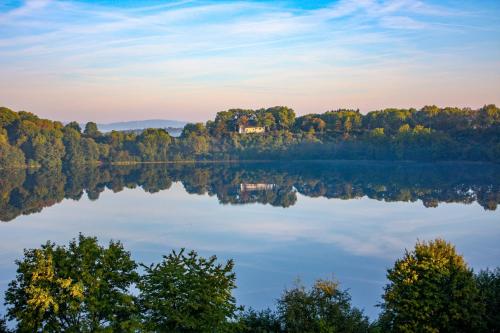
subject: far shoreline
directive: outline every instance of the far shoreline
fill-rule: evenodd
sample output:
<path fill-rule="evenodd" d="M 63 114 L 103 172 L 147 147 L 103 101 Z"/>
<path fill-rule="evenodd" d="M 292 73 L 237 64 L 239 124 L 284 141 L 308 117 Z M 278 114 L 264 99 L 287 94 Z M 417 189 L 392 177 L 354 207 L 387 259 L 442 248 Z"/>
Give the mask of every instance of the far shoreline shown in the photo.
<path fill-rule="evenodd" d="M 310 163 L 341 163 L 378 164 L 402 164 L 425 165 L 443 165 L 450 164 L 473 165 L 485 165 L 500 166 L 500 163 L 492 161 L 451 160 L 428 161 L 410 160 L 380 160 L 358 159 L 303 159 L 281 160 L 266 159 L 244 160 L 230 159 L 232 160 L 187 160 L 165 161 L 140 161 L 112 162 L 108 163 L 102 162 L 73 165 L 61 165 L 60 168 L 85 167 L 93 166 L 96 167 L 124 166 L 142 165 L 177 164 L 266 164 L 287 164 Z M 23 166 L 15 166 L 7 168 L 0 168 L 0 171 L 7 170 L 25 170 L 52 169 L 57 167 L 50 167 L 25 165 Z"/>

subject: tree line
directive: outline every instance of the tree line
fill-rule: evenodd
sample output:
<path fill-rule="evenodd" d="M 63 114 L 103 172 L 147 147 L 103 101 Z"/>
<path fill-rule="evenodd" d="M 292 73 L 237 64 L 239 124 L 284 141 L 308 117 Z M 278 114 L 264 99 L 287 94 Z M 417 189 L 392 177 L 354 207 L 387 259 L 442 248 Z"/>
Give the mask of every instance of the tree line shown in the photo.
<path fill-rule="evenodd" d="M 76 121 L 67 124 L 40 118 L 32 113 L 23 111 L 15 112 L 7 108 L 0 108 L 0 168 L 76 165 L 98 163 L 123 163 L 192 160 L 312 159 L 342 159 L 415 160 L 424 161 L 449 160 L 500 161 L 500 109 L 494 105 L 487 105 L 478 109 L 427 106 L 421 109 L 388 109 L 370 112 L 365 115 L 356 110 L 342 109 L 297 117 L 292 109 L 282 106 L 256 110 L 234 109 L 218 112 L 215 118 L 204 123 L 186 124 L 179 138 L 172 137 L 165 129 L 147 129 L 139 133 L 123 131 L 101 133 L 94 122 L 87 123 L 83 130 Z M 265 128 L 265 132 L 257 134 L 238 134 L 238 126 L 257 126 Z"/>
<path fill-rule="evenodd" d="M 48 242 L 39 248 L 25 250 L 23 259 L 17 261 L 17 274 L 5 293 L 6 319 L 0 321 L 0 333 L 9 332 L 6 320 L 11 320 L 15 328 L 12 332 L 165 332 L 316 333 L 338 332 L 343 333 L 418 332 L 498 332 L 500 328 L 500 269 L 482 271 L 475 275 L 452 244 L 440 239 L 427 242 L 419 242 L 387 271 L 387 282 L 380 305 L 381 311 L 379 318 L 371 322 L 361 310 L 352 305 L 349 292 L 341 288 L 339 282 L 333 279 L 319 279 L 309 288 L 299 282 L 285 290 L 272 308 L 258 311 L 238 305 L 231 292 L 237 287 L 233 261 L 220 262 L 215 255 L 205 259 L 193 251 L 173 251 L 156 264 L 146 265 L 135 262 L 119 241 L 112 241 L 106 246 L 100 245 L 96 238 L 81 235 L 64 246 Z"/>
<path fill-rule="evenodd" d="M 280 207 L 291 207 L 297 202 L 297 193 L 310 197 L 338 198 L 346 200 L 363 197 L 390 202 L 412 202 L 421 201 L 425 207 L 436 207 L 443 202 L 454 202 L 468 204 L 476 202 L 486 210 L 495 210 L 500 202 L 500 181 L 498 177 L 500 166 L 493 164 L 452 163 L 435 163 L 431 164 L 413 163 L 351 162 L 338 162 L 256 163 L 195 163 L 147 164 L 104 166 L 83 165 L 66 168 L 14 169 L 0 170 L 0 221 L 10 221 L 21 215 L 36 213 L 65 199 L 79 200 L 85 195 L 91 200 L 97 200 L 102 192 L 107 189 L 116 192 L 129 188 L 141 187 L 145 191 L 152 193 L 169 189 L 174 182 L 181 182 L 188 194 L 205 194 L 216 197 L 221 204 L 239 205 L 257 203 Z M 246 184 L 265 184 L 262 188 L 247 189 Z"/>

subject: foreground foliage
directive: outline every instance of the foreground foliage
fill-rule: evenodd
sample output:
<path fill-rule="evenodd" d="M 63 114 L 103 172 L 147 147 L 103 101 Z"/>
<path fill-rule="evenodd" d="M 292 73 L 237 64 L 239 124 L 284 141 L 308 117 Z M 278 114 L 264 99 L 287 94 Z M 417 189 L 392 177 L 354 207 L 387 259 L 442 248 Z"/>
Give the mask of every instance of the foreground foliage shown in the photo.
<path fill-rule="evenodd" d="M 282 328 L 281 321 L 277 313 L 269 309 L 258 311 L 251 308 L 246 311 L 240 315 L 239 320 L 239 330 L 243 333 L 278 333 L 285 332 Z"/>
<path fill-rule="evenodd" d="M 350 295 L 345 291 L 340 290 L 337 282 L 332 280 L 318 280 L 310 290 L 299 284 L 293 288 L 285 291 L 282 296 L 278 301 L 278 315 L 284 327 L 284 331 L 292 333 L 309 332 L 318 332 L 322 333 L 333 332 L 357 333 L 368 332 L 370 325 L 367 317 L 359 310 L 351 306 L 350 301 Z"/>
<path fill-rule="evenodd" d="M 5 299 L 8 309 L 8 318 L 17 321 L 17 332 L 135 332 L 139 331 L 154 332 L 224 332 L 229 330 L 238 310 L 231 292 L 235 287 L 232 260 L 223 265 L 218 264 L 215 256 L 207 259 L 200 257 L 194 252 L 173 252 L 157 265 L 145 266 L 141 277 L 137 272 L 137 265 L 119 242 L 110 242 L 106 248 L 99 245 L 96 239 L 80 235 L 78 239 L 70 242 L 69 247 L 57 246 L 50 242 L 37 249 L 26 250 L 24 259 L 17 262 L 18 267 L 16 279 L 10 283 Z M 139 296 L 134 296 L 131 287 L 137 287 L 140 292 Z"/>
<path fill-rule="evenodd" d="M 144 329 L 153 332 L 223 332 L 228 331 L 230 325 L 228 321 L 234 319 L 237 309 L 236 302 L 231 292 L 235 287 L 235 275 L 232 271 L 234 266 L 233 261 L 228 261 L 225 265 L 217 264 L 217 258 L 213 256 L 207 259 L 199 257 L 196 252 L 192 251 L 187 254 L 182 249 L 179 253 L 173 252 L 164 258 L 161 263 L 149 266 L 144 266 L 145 272 L 139 284 L 141 308 L 141 312 L 144 319 Z"/>
<path fill-rule="evenodd" d="M 17 320 L 19 332 L 96 332 L 105 330 L 118 331 L 132 331 L 137 322 L 137 305 L 129 290 L 133 283 L 138 282 L 137 266 L 120 242 L 110 242 L 107 248 L 98 244 L 96 238 L 91 238 L 80 235 L 78 239 L 73 241 L 66 247 L 48 243 L 38 249 L 26 250 L 24 260 L 17 262 L 18 267 L 16 280 L 10 283 L 5 299 L 10 306 L 8 310 L 8 318 Z"/>
<path fill-rule="evenodd" d="M 455 247 L 441 239 L 429 242 L 418 242 L 413 251 L 407 251 L 403 259 L 397 260 L 393 268 L 388 271 L 387 277 L 390 282 L 385 288 L 382 321 L 388 331 L 399 332 L 479 332 L 484 329 L 483 321 L 484 313 L 484 303 L 480 296 L 478 287 L 472 270 L 468 268 L 462 256 L 456 253 Z"/>
<path fill-rule="evenodd" d="M 0 318 L 0 333 L 8 333 L 9 331 L 8 326 L 7 328 L 6 320 L 2 318 Z"/>
<path fill-rule="evenodd" d="M 26 250 L 24 259 L 17 262 L 18 268 L 16 279 L 10 283 L 5 299 L 8 307 L 7 318 L 17 325 L 15 332 L 188 332 L 293 333 L 334 332 L 353 333 L 406 332 L 499 332 L 500 269 L 483 271 L 475 276 L 452 245 L 440 239 L 428 242 L 420 242 L 388 271 L 389 284 L 385 288 L 380 318 L 371 324 L 362 311 L 352 306 L 349 292 L 340 288 L 336 280 L 318 280 L 310 289 L 299 283 L 285 291 L 277 301 L 275 310 L 256 311 L 252 309 L 244 310 L 236 305 L 232 292 L 236 287 L 233 261 L 218 263 L 216 257 L 202 258 L 195 252 L 173 251 L 159 263 L 143 267 L 141 274 L 137 273 L 138 266 L 119 242 L 110 242 L 107 247 L 100 246 L 96 239 L 81 235 L 66 246 L 58 246 L 49 242 L 38 249 Z M 4 320 L 0 320 L 0 333 L 9 331 Z"/>
<path fill-rule="evenodd" d="M 483 323 L 485 326 L 487 332 L 500 332 L 500 268 L 496 268 L 495 270 L 489 270 L 481 271 L 476 277 L 477 284 L 480 292 L 481 301 L 485 307 L 485 312 L 483 318 Z"/>

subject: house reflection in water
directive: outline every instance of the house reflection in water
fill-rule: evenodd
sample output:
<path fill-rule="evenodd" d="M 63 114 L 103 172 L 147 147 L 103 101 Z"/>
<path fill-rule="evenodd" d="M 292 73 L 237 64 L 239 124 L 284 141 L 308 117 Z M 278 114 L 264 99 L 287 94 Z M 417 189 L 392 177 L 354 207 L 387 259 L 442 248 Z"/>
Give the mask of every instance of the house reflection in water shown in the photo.
<path fill-rule="evenodd" d="M 280 200 L 279 197 L 279 186 L 275 184 L 269 183 L 240 183 L 239 190 L 235 195 L 233 203 L 241 204 L 252 203 L 259 203 L 266 204 L 270 203 L 272 205 Z"/>
<path fill-rule="evenodd" d="M 276 184 L 262 183 L 241 183 L 240 186 L 240 191 L 243 192 L 262 191 L 273 190 L 276 186 Z"/>

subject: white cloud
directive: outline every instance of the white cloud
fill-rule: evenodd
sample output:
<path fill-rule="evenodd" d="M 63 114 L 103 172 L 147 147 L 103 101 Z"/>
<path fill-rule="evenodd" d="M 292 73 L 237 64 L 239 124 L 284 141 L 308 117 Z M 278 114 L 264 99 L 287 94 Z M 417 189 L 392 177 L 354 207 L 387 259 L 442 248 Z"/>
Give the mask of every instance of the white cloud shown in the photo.
<path fill-rule="evenodd" d="M 0 14 L 0 19 L 5 23 L 10 19 L 14 19 L 14 18 L 26 16 L 42 9 L 53 3 L 53 0 L 26 0 L 24 4 L 19 7 L 9 11 L 4 14 Z"/>
<path fill-rule="evenodd" d="M 107 7 L 73 1 L 29 2 L 18 9 L 0 15 L 9 15 L 9 20 L 0 20 L 0 86 L 4 103 L 14 108 L 35 107 L 34 112 L 55 112 L 52 117 L 61 116 L 62 107 L 35 94 L 36 87 L 43 86 L 47 96 L 56 95 L 61 86 L 74 91 L 72 99 L 80 98 L 83 91 L 92 95 L 100 94 L 103 90 L 123 98 L 138 87 L 143 100 L 159 102 L 148 107 L 159 112 L 183 105 L 182 109 L 197 112 L 203 107 L 210 113 L 229 104 L 238 104 L 237 97 L 243 98 L 242 103 L 252 99 L 263 104 L 278 101 L 282 104 L 329 108 L 343 105 L 328 105 L 333 98 L 340 102 L 346 100 L 348 104 L 359 103 L 359 91 L 365 91 L 364 102 L 368 104 L 377 98 L 373 93 L 395 95 L 391 89 L 382 92 L 371 84 L 377 80 L 392 82 L 391 72 L 420 81 L 428 75 L 439 73 L 451 63 L 456 64 L 453 70 L 462 70 L 464 62 L 472 63 L 477 54 L 472 51 L 457 53 L 456 49 L 463 50 L 464 42 L 452 42 L 456 32 L 469 39 L 466 47 L 474 47 L 479 41 L 470 35 L 471 31 L 460 19 L 466 14 L 459 8 L 443 8 L 420 1 L 394 0 L 386 1 L 364 0 L 341 0 L 323 8 L 307 10 L 288 6 L 282 2 L 202 2 L 186 1 L 134 8 Z M 185 87 L 199 91 L 199 107 L 195 107 L 178 90 Z M 101 106 L 89 103 L 82 110 L 90 110 L 86 118 L 101 117 Z M 214 92 L 220 93 L 225 90 L 232 94 L 218 97 L 219 104 L 214 104 Z M 165 85 L 171 88 L 169 101 L 160 93 Z M 16 81 L 22 80 L 22 93 L 14 91 Z M 118 110 L 107 108 L 111 120 L 116 118 Z M 434 36 L 440 34 L 444 44 L 433 43 Z M 298 98 L 308 94 L 315 102 Z M 483 96 L 477 91 L 471 91 L 469 96 L 479 96 Z M 196 119 L 203 120 L 210 116 L 205 113 Z M 499 45 L 491 51 L 491 62 Z M 459 61 L 448 61 L 460 53 Z M 484 67 L 491 68 L 494 64 L 482 62 Z M 317 95 L 309 95 L 308 90 L 315 90 Z M 488 33 L 477 29 L 474 34 Z M 339 93 L 352 98 L 339 98 Z M 128 101 L 128 105 L 135 105 L 135 101 Z"/>
<path fill-rule="evenodd" d="M 428 27 L 428 25 L 424 23 L 408 17 L 400 16 L 388 16 L 381 19 L 381 24 L 385 27 L 387 27 L 393 29 L 422 29 Z"/>

